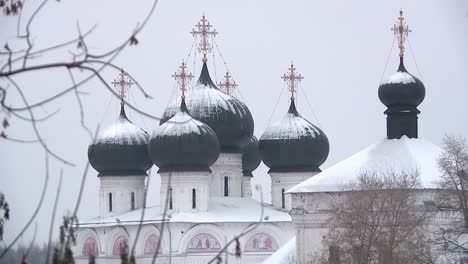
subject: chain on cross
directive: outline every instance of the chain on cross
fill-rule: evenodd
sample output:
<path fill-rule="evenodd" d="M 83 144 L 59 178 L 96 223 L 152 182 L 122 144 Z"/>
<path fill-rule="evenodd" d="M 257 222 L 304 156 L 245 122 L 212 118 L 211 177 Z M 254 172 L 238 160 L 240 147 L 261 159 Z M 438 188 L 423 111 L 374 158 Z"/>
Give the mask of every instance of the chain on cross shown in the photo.
<path fill-rule="evenodd" d="M 194 28 L 191 33 L 193 36 L 200 35 L 200 42 L 198 47 L 198 51 L 204 53 L 204 60 L 206 60 L 206 53 L 211 51 L 212 50 L 212 46 L 210 42 L 209 41 L 209 36 L 215 36 L 219 33 L 214 30 L 216 29 L 210 30 L 212 26 L 206 18 L 205 15 L 202 15 L 202 18 L 195 26 L 197 29 Z"/>
<path fill-rule="evenodd" d="M 400 57 L 403 57 L 404 55 L 405 50 L 404 43 L 408 36 L 408 32 L 412 32 L 409 28 L 405 21 L 404 22 L 403 12 L 404 11 L 400 10 L 400 15 L 398 19 L 397 23 L 394 24 L 393 28 L 391 28 L 397 38 L 398 42 L 398 46 L 400 50 Z"/>
<path fill-rule="evenodd" d="M 226 72 L 226 74 L 224 77 L 224 78 L 223 82 L 219 82 L 218 85 L 220 88 L 224 89 L 227 94 L 230 95 L 232 90 L 236 89 L 238 86 L 238 84 L 237 84 L 229 73 L 230 72 Z"/>
<path fill-rule="evenodd" d="M 294 101 L 295 99 L 295 94 L 297 90 L 298 83 L 304 78 L 301 74 L 297 74 L 296 69 L 293 64 L 292 62 L 288 72 L 282 75 L 284 76 L 280 77 L 286 82 L 289 87 L 289 89 L 291 93 L 291 100 Z"/>
<path fill-rule="evenodd" d="M 119 78 L 115 79 L 112 83 L 117 89 L 118 90 L 121 101 L 121 105 L 124 105 L 124 100 L 126 97 L 127 92 L 130 87 L 134 84 L 128 77 L 128 75 L 122 68 L 121 71 L 119 74 Z"/>
<path fill-rule="evenodd" d="M 182 65 L 178 68 L 180 68 L 179 72 L 174 73 L 174 75 L 172 75 L 177 81 L 179 85 L 182 92 L 182 99 L 185 99 L 185 95 L 187 88 L 188 81 L 192 80 L 194 76 L 186 70 L 187 68 L 186 64 L 182 61 Z"/>

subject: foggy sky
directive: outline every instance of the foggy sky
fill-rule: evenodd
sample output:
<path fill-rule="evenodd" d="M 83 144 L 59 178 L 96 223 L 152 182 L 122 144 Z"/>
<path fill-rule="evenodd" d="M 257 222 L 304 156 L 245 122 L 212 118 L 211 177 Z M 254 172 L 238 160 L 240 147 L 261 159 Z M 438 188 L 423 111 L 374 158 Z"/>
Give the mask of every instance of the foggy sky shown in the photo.
<path fill-rule="evenodd" d="M 398 64 L 398 51 L 395 43 L 386 68 L 386 64 L 394 37 L 390 29 L 397 18 L 399 9 L 403 8 L 406 20 L 413 31 L 409 37 L 412 49 L 407 47 L 405 62 L 407 70 L 421 79 L 426 86 L 426 98 L 419 108 L 419 136 L 439 145 L 444 134 L 457 134 L 468 138 L 468 48 L 468 2 L 464 0 L 454 1 L 420 0 L 410 1 L 398 0 L 378 1 L 370 0 L 348 1 L 273 1 L 269 0 L 249 1 L 159 1 L 155 14 L 138 37 L 140 44 L 129 47 L 117 58 L 116 63 L 132 74 L 153 98 L 147 101 L 137 89 L 132 90 L 129 100 L 143 110 L 154 115 L 161 115 L 174 89 L 175 82 L 171 76 L 186 57 L 194 39 L 189 33 L 204 13 L 219 33 L 216 40 L 255 122 L 255 134 L 259 139 L 270 119 L 273 123 L 286 113 L 289 101 L 287 91 L 283 92 L 276 110 L 272 113 L 284 85 L 280 77 L 293 61 L 297 69 L 304 77 L 298 97 L 298 111 L 325 132 L 330 142 L 330 156 L 321 169 L 325 169 L 386 136 L 384 107 L 378 99 L 377 91 L 383 75 L 387 76 L 396 71 Z M 32 28 L 36 47 L 44 47 L 77 37 L 76 23 L 85 31 L 97 23 L 97 28 L 87 42 L 91 50 L 97 53 L 115 45 L 126 39 L 148 11 L 153 2 L 113 0 L 99 1 L 50 1 Z M 64 180 L 56 219 L 55 238 L 58 232 L 58 223 L 65 212 L 73 209 L 87 155 L 89 138 L 79 123 L 79 109 L 75 97 L 72 93 L 35 111 L 40 116 L 61 109 L 53 119 L 38 125 L 51 150 L 76 163 L 76 167 L 69 167 L 51 158 L 51 174 L 45 203 L 37 218 L 38 228 L 38 241 L 46 241 L 60 169 L 64 169 Z M 4 192 L 11 208 L 11 220 L 5 225 L 5 241 L 10 241 L 29 218 L 38 202 L 44 179 L 44 150 L 37 144 L 18 144 L 0 140 L 0 191 Z M 82 88 L 86 124 L 94 131 L 99 122 L 104 128 L 116 120 L 120 103 L 97 81 L 92 81 Z M 22 85 L 30 103 L 37 102 L 72 84 L 66 71 L 61 69 L 18 75 L 13 78 Z M 88 174 L 79 214 L 82 220 L 98 215 L 98 173 L 91 168 Z M 17 138 L 33 138 L 31 124 L 11 117 L 11 126 L 6 133 Z M 0 46 L 12 39 L 16 30 L 16 18 L 0 16 Z M 255 172 L 252 184 L 262 183 L 266 201 L 270 200 L 270 179 L 263 163 Z M 209 65 L 212 78 L 218 81 L 226 70 L 221 59 L 216 52 L 216 59 L 209 55 Z M 127 110 L 128 117 L 137 125 L 151 132 L 159 123 Z M 159 178 L 153 166 L 148 205 L 159 204 Z M 197 77 L 201 68 L 201 55 L 197 53 L 196 68 L 192 56 L 188 63 L 190 71 Z M 59 60 L 69 55 L 66 49 L 49 57 L 38 57 L 37 61 Z M 12 105 L 21 106 L 20 98 L 13 93 L 7 98 Z M 108 70 L 103 74 L 109 83 L 117 76 L 117 72 Z M 32 14 L 30 4 L 38 5 L 38 1 L 27 1 L 25 16 Z M 33 226 L 19 243 L 26 243 L 32 238 Z M 9 42 L 10 47 L 19 47 L 17 42 Z M 84 77 L 76 71 L 77 79 Z M 304 92 L 312 106 L 306 102 Z"/>

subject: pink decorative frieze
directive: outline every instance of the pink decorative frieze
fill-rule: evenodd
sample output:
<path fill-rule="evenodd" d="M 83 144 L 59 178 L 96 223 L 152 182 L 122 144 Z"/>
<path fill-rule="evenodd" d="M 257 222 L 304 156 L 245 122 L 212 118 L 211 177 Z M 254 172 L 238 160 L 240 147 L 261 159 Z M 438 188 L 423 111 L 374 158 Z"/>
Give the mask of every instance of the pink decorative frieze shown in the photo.
<path fill-rule="evenodd" d="M 126 238 L 122 236 L 121 236 L 117 238 L 114 243 L 113 248 L 112 254 L 115 256 L 120 256 L 126 253 L 128 253 L 128 242 Z"/>
<path fill-rule="evenodd" d="M 257 233 L 250 237 L 247 241 L 244 251 L 247 252 L 260 252 L 271 251 L 275 251 L 278 249 L 278 245 L 274 238 L 267 234 L 263 233 Z"/>
<path fill-rule="evenodd" d="M 98 254 L 98 246 L 95 237 L 92 236 L 87 238 L 83 245 L 82 251 L 82 255 L 85 256 L 97 256 Z"/>
<path fill-rule="evenodd" d="M 219 241 L 213 236 L 209 234 L 205 233 L 202 233 L 195 235 L 188 244 L 187 247 L 187 252 L 190 253 L 195 253 L 214 252 L 219 251 L 221 248 Z"/>
<path fill-rule="evenodd" d="M 157 235 L 153 234 L 149 236 L 145 242 L 144 247 L 144 254 L 147 255 L 152 255 L 156 252 L 159 240 L 159 238 Z M 158 253 L 161 253 L 162 249 L 161 250 L 162 245 L 162 243 L 159 248 Z"/>

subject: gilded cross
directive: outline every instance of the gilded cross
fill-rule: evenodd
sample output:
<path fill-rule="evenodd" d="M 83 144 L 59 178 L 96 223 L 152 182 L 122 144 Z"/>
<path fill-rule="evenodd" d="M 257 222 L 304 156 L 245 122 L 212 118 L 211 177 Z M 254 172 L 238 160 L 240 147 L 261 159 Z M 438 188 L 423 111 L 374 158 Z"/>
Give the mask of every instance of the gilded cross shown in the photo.
<path fill-rule="evenodd" d="M 124 105 L 124 100 L 126 96 L 126 94 L 128 90 L 134 83 L 128 78 L 128 75 L 122 68 L 121 71 L 119 74 L 119 78 L 115 79 L 112 83 L 117 89 L 119 93 L 121 101 L 121 105 Z"/>
<path fill-rule="evenodd" d="M 400 10 L 400 16 L 398 19 L 397 23 L 394 24 L 393 28 L 391 28 L 397 38 L 398 42 L 398 46 L 400 50 L 400 57 L 403 57 L 405 49 L 404 44 L 405 41 L 408 36 L 408 33 L 411 32 L 411 31 L 405 21 L 404 22 L 403 12 L 404 11 Z"/>
<path fill-rule="evenodd" d="M 297 88 L 296 88 L 299 82 L 304 78 L 301 74 L 297 74 L 297 72 L 295 72 L 296 68 L 294 66 L 292 62 L 288 72 L 282 75 L 284 76 L 280 77 L 286 82 L 289 87 L 289 89 L 291 93 L 291 100 L 294 101 L 295 99 L 295 93 L 297 90 Z"/>
<path fill-rule="evenodd" d="M 219 33 L 215 31 L 217 30 L 210 30 L 212 26 L 206 19 L 205 15 L 203 15 L 201 20 L 195 26 L 197 29 L 194 28 L 191 33 L 193 36 L 200 35 L 200 42 L 198 48 L 199 52 L 203 52 L 204 54 L 204 59 L 206 59 L 206 53 L 211 51 L 212 50 L 212 46 L 209 42 L 209 36 L 215 36 Z"/>
<path fill-rule="evenodd" d="M 223 82 L 219 82 L 218 85 L 219 87 L 224 89 L 226 92 L 226 93 L 230 95 L 231 91 L 236 88 L 237 88 L 238 85 L 236 83 L 232 78 L 232 76 L 230 76 L 229 72 L 226 72 L 226 75 L 224 76 L 224 80 Z"/>
<path fill-rule="evenodd" d="M 182 99 L 185 99 L 185 93 L 187 89 L 187 85 L 189 80 L 193 79 L 194 76 L 185 69 L 187 69 L 186 65 L 182 60 L 182 65 L 178 68 L 180 68 L 179 72 L 174 73 L 174 75 L 172 75 L 178 82 L 180 86 L 180 88 L 182 92 Z"/>

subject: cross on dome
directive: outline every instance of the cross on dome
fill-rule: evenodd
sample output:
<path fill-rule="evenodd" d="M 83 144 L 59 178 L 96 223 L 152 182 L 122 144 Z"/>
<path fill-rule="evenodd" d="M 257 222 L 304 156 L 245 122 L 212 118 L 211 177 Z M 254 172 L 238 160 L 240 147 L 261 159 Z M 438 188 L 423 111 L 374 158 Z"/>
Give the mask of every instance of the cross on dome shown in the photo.
<path fill-rule="evenodd" d="M 192 74 L 192 73 L 186 71 L 187 67 L 185 63 L 182 60 L 182 65 L 178 68 L 180 68 L 179 72 L 173 73 L 175 74 L 171 76 L 173 77 L 177 80 L 179 85 L 182 92 L 182 99 L 185 99 L 185 93 L 187 89 L 188 80 L 189 82 L 194 77 Z"/>
<path fill-rule="evenodd" d="M 394 33 L 397 38 L 398 42 L 398 46 L 400 50 L 400 57 L 403 57 L 405 49 L 404 44 L 409 32 L 412 32 L 409 28 L 405 21 L 404 22 L 403 12 L 404 11 L 400 10 L 400 15 L 398 18 L 398 20 L 391 29 Z"/>
<path fill-rule="evenodd" d="M 218 85 L 219 87 L 224 89 L 227 94 L 230 95 L 232 90 L 236 89 L 238 86 L 238 85 L 232 78 L 228 71 L 227 71 L 225 76 L 223 82 L 219 82 Z"/>
<path fill-rule="evenodd" d="M 297 74 L 296 69 L 291 61 L 291 65 L 288 72 L 283 74 L 283 76 L 281 77 L 287 84 L 291 93 L 291 100 L 294 101 L 295 99 L 295 93 L 297 90 L 297 88 L 296 88 L 299 82 L 304 78 L 301 74 Z"/>
<path fill-rule="evenodd" d="M 114 80 L 112 83 L 119 93 L 119 95 L 121 100 L 121 104 L 123 107 L 124 103 L 124 99 L 126 98 L 126 94 L 128 90 L 134 83 L 128 77 L 128 75 L 122 68 L 121 71 L 119 74 L 119 78 L 115 79 Z"/>
<path fill-rule="evenodd" d="M 206 18 L 204 14 L 203 14 L 201 19 L 195 26 L 197 29 L 194 28 L 191 33 L 195 38 L 196 35 L 200 35 L 201 39 L 198 47 L 198 51 L 204 53 L 204 57 L 203 60 L 205 61 L 207 60 L 206 55 L 206 53 L 211 51 L 212 50 L 212 46 L 209 41 L 208 37 L 211 36 L 215 36 L 219 33 L 214 30 L 216 29 L 210 30 L 212 26 Z"/>

